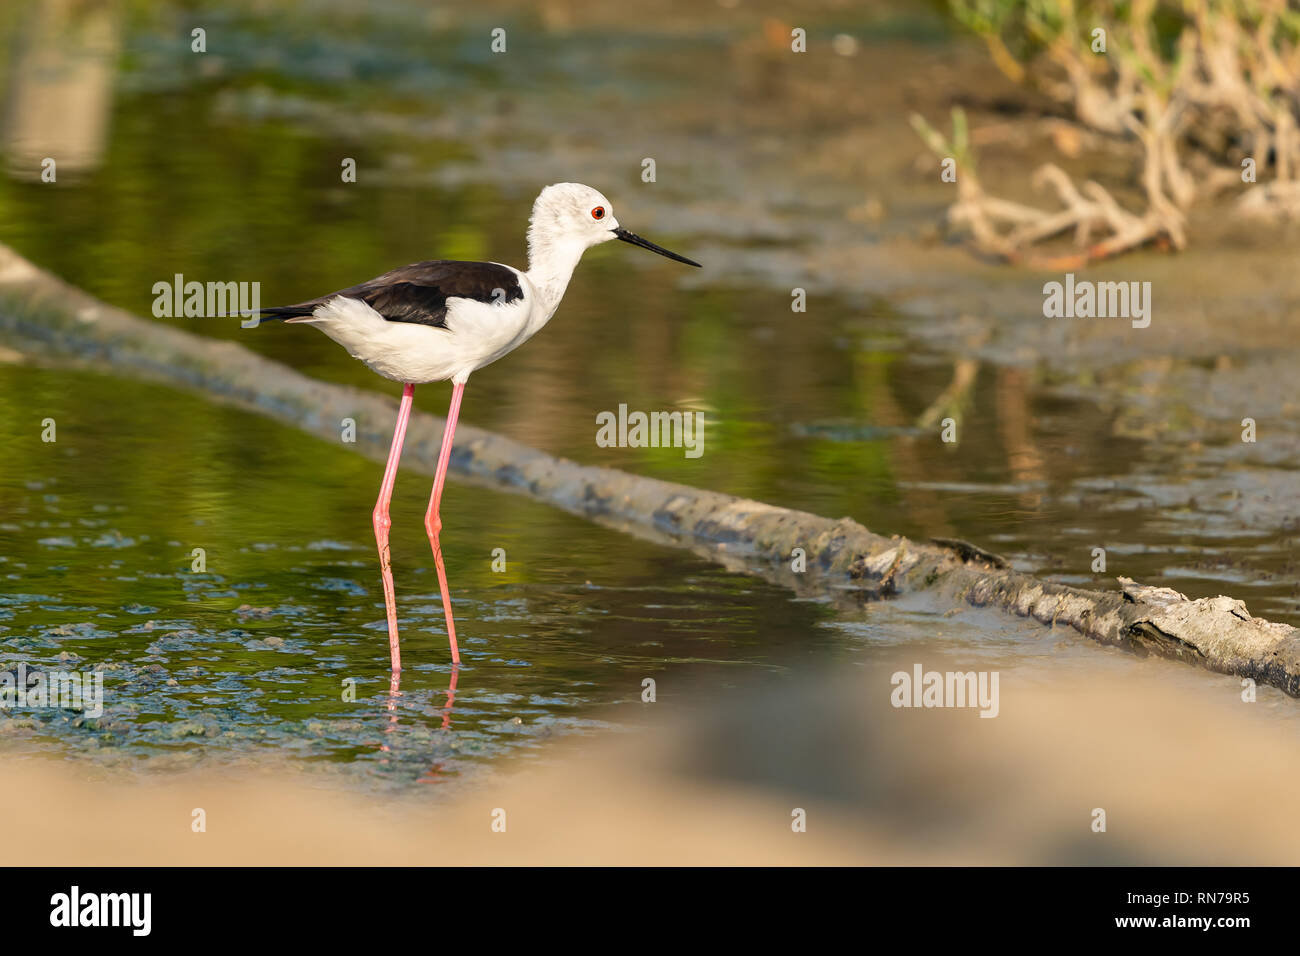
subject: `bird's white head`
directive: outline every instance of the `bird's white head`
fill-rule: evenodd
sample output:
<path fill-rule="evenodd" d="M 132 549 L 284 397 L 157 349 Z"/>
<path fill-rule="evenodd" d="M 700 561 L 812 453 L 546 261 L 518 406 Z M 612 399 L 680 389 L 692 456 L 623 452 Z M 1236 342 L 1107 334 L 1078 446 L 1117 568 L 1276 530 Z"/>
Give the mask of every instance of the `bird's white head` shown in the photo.
<path fill-rule="evenodd" d="M 597 190 L 585 185 L 576 183 L 557 183 L 544 188 L 534 202 L 528 233 L 530 249 L 546 246 L 578 246 L 582 249 L 617 238 L 613 230 L 619 228 L 609 200 Z"/>
<path fill-rule="evenodd" d="M 557 267 L 571 271 L 583 252 L 591 246 L 614 239 L 619 239 L 694 266 L 698 264 L 649 242 L 622 228 L 614 215 L 611 202 L 596 189 L 579 183 L 557 183 L 544 188 L 534 202 L 528 230 L 530 271 L 551 272 Z"/>

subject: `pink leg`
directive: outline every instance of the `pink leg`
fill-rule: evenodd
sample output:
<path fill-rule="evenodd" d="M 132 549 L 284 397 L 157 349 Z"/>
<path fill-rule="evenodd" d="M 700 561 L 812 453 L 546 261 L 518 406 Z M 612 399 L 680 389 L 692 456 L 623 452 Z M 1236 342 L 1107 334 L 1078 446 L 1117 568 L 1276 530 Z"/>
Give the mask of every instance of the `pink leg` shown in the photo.
<path fill-rule="evenodd" d="M 394 585 L 391 567 L 391 557 L 389 543 L 389 532 L 391 521 L 389 508 L 405 434 L 413 402 L 414 384 L 406 383 L 404 387 L 394 434 L 380 491 L 372 516 L 374 528 L 380 559 L 386 609 L 392 671 L 397 672 L 401 670 Z"/>
<path fill-rule="evenodd" d="M 440 504 L 464 387 L 464 382 L 454 385 L 439 456 L 431 498 L 425 521 L 425 525 L 433 552 L 440 586 L 453 664 L 459 665 L 459 656 L 443 557 L 440 545 L 439 535 L 442 525 L 440 517 Z"/>

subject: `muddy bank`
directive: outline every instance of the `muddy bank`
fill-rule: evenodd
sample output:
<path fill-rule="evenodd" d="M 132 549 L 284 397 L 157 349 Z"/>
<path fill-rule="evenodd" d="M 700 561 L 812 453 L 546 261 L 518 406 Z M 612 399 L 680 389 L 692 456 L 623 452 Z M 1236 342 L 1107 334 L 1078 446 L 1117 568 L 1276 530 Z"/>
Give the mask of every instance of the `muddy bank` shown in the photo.
<path fill-rule="evenodd" d="M 982 721 L 974 711 L 892 709 L 888 666 L 853 673 L 755 688 L 722 706 L 683 711 L 647 704 L 648 731 L 558 745 L 545 767 L 509 767 L 451 795 L 432 788 L 407 796 L 347 794 L 330 786 L 329 772 L 287 774 L 282 768 L 240 773 L 116 774 L 42 760 L 22 761 L 23 785 L 0 791 L 0 812 L 25 824 L 7 835 L 5 861 L 17 865 L 141 865 L 788 864 L 1220 864 L 1287 865 L 1300 853 L 1285 801 L 1259 801 L 1259 793 L 1289 792 L 1300 780 L 1290 727 L 1264 723 L 1230 691 L 1218 700 L 1152 671 L 1087 682 L 1063 674 L 1048 685 L 1003 682 L 999 719 Z M 806 833 L 790 828 L 797 809 L 804 812 Z M 193 830 L 196 809 L 203 810 L 205 833 Z M 1095 830 L 1098 810 L 1104 811 L 1105 831 Z M 926 665 L 949 666 L 936 655 Z"/>

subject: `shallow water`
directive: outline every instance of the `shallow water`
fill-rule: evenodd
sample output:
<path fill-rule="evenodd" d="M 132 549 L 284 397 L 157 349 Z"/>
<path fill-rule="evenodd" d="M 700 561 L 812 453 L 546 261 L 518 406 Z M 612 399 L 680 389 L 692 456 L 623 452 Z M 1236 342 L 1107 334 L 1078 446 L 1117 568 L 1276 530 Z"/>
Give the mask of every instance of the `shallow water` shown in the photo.
<path fill-rule="evenodd" d="M 106 669 L 107 711 L 98 721 L 50 711 L 14 712 L 0 727 L 23 750 L 94 751 L 110 763 L 168 765 L 269 755 L 336 764 L 371 787 L 448 780 L 507 753 L 542 755 L 551 735 L 637 725 L 644 678 L 654 678 L 659 702 L 725 693 L 754 672 L 862 662 L 904 647 L 1031 672 L 1046 665 L 1104 672 L 1124 656 L 1022 621 L 920 605 L 843 612 L 508 495 L 452 484 L 445 501 L 443 534 L 465 664 L 452 691 L 437 586 L 421 524 L 428 479 L 400 475 L 393 507 L 393 552 L 406 667 L 398 697 L 389 696 L 382 603 L 369 518 L 382 467 L 347 450 L 182 393 L 89 373 L 4 365 L 0 379 L 0 664 Z M 919 347 L 887 302 L 851 303 L 813 294 L 807 313 L 791 313 L 789 294 L 699 275 L 627 247 L 590 252 L 553 323 L 522 351 L 473 376 L 463 418 L 559 455 L 834 516 L 849 515 L 878 532 L 966 538 L 1061 580 L 1102 585 L 1119 573 L 1193 594 L 1234 593 L 1260 615 L 1300 624 L 1289 530 L 1242 521 L 1206 472 L 1113 430 L 1111 411 L 1046 390 L 1034 370 L 984 366 L 939 415 L 956 419 L 957 443 L 918 422 L 953 379 L 962 348 Z M 260 280 L 266 304 L 300 300 L 424 257 L 490 258 L 519 263 L 530 195 L 506 188 L 439 186 L 438 170 L 469 155 L 465 146 L 421 125 L 417 104 L 434 90 L 491 89 L 503 73 L 451 26 L 437 35 L 448 60 L 418 56 L 383 17 L 363 18 L 348 41 L 303 37 L 310 69 L 231 13 L 227 52 L 209 68 L 167 48 L 157 19 L 125 22 L 102 156 L 56 185 L 0 179 L 0 240 L 106 301 L 148 315 L 159 280 Z M 311 329 L 178 319 L 326 379 L 397 393 Z M 624 404 L 635 410 L 701 410 L 707 418 L 703 456 L 689 459 L 681 449 L 598 448 L 595 416 Z M 633 230 L 660 194 L 625 187 L 613 200 Z M 416 389 L 419 407 L 442 412 L 445 385 Z M 377 136 L 371 120 L 405 110 L 413 119 Z M 358 183 L 338 182 L 340 158 L 358 159 Z M 690 236 L 650 234 L 691 256 Z M 359 133 L 320 118 L 355 113 Z M 1094 547 L 1106 548 L 1107 572 L 1093 573 Z M 57 422 L 57 442 L 41 441 L 44 419 Z M 1184 681 L 1233 682 L 1199 672 Z"/>

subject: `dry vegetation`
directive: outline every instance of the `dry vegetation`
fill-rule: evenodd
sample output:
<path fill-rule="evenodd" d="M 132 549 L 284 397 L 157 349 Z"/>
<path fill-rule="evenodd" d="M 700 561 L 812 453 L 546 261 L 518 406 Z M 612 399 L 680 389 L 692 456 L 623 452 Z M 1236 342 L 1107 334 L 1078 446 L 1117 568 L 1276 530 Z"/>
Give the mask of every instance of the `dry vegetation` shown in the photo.
<path fill-rule="evenodd" d="M 942 135 L 917 114 L 912 123 L 933 152 L 957 160 L 958 199 L 949 212 L 951 225 L 969 231 L 979 251 L 1015 262 L 1071 267 L 1153 243 L 1182 250 L 1187 243 L 1186 220 L 1190 207 L 1235 190 L 1234 213 L 1278 219 L 1300 215 L 1300 82 L 1300 15 L 1287 0 L 1098 0 L 949 0 L 957 18 L 983 38 L 997 66 L 1012 79 L 1029 86 L 1061 104 L 1086 133 L 1093 148 L 1115 148 L 1135 153 L 1144 208 L 1128 210 L 1095 180 L 1077 184 L 1058 166 L 1047 162 L 1034 173 L 1034 185 L 1053 194 L 1058 208 L 1044 209 L 990 196 L 980 185 L 963 113 L 954 110 L 952 135 Z M 1062 257 L 1043 253 L 1040 244 L 1072 234 L 1075 251 Z"/>

